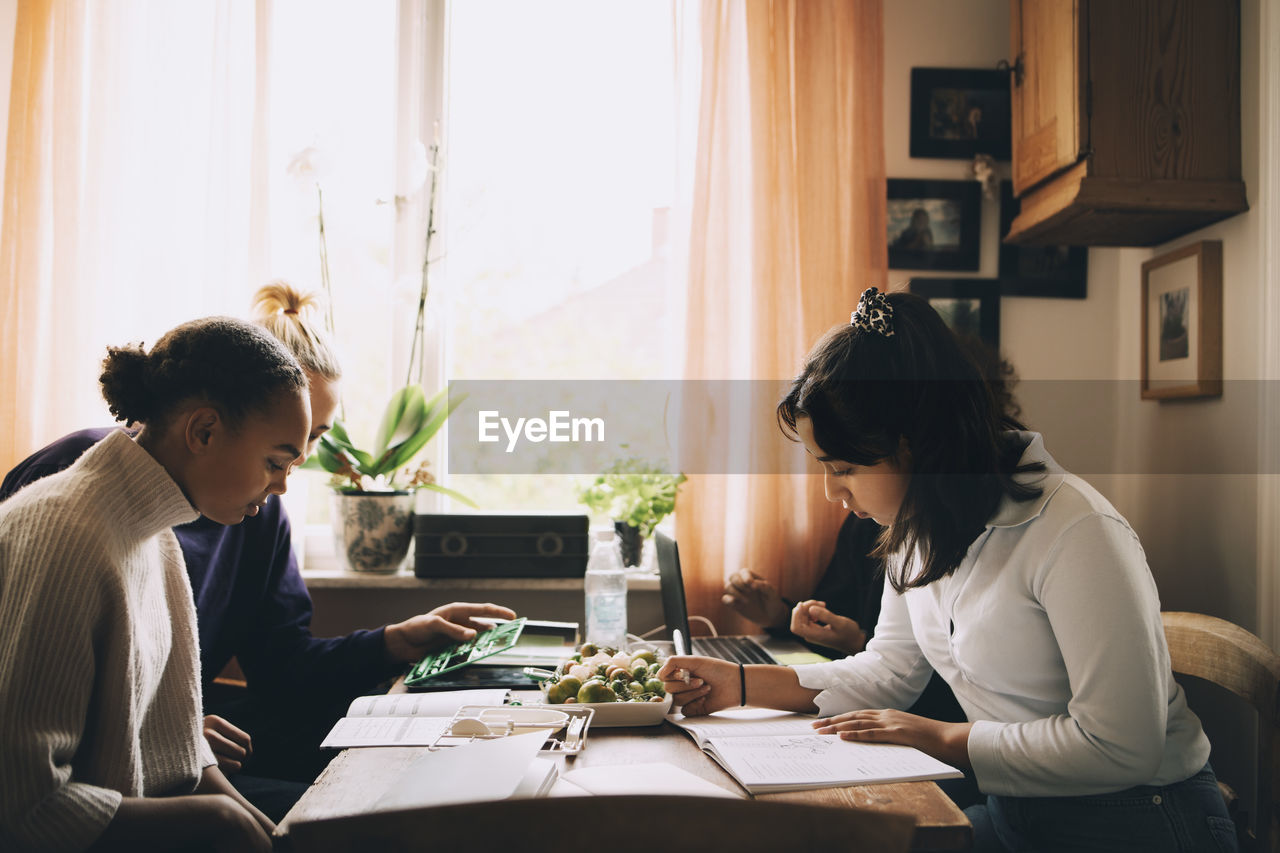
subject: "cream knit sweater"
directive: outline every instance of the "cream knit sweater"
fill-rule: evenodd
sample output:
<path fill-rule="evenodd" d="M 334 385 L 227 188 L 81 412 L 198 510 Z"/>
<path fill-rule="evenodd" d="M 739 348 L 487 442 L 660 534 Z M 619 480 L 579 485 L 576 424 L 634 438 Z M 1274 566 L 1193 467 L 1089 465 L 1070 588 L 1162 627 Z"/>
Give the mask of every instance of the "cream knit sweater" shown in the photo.
<path fill-rule="evenodd" d="M 69 469 L 31 484 L 0 506 L 0 850 L 78 851 L 91 846 L 112 819 L 122 798 L 191 792 L 213 755 L 200 733 L 201 697 L 194 605 L 182 555 L 170 527 L 196 519 L 196 512 L 166 470 L 123 432 L 115 432 L 91 448 Z"/>

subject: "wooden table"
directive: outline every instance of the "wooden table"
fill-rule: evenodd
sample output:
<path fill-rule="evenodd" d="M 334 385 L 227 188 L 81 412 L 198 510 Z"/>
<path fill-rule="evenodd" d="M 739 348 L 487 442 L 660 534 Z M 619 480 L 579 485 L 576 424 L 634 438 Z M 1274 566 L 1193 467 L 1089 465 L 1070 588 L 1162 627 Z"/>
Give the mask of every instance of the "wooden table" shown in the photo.
<path fill-rule="evenodd" d="M 858 786 L 760 795 L 756 799 L 789 801 L 836 807 L 853 807 L 910 814 L 917 822 L 912 851 L 963 851 L 971 848 L 971 827 L 963 813 L 932 781 Z M 290 822 L 367 811 L 390 787 L 402 772 L 426 750 L 422 748 L 362 748 L 346 750 L 339 754 L 279 825 L 285 833 Z M 564 771 L 580 767 L 621 765 L 638 761 L 671 763 L 740 795 L 743 791 L 717 763 L 697 748 L 690 737 L 665 721 L 661 726 L 641 728 L 591 728 L 585 748 L 579 756 L 562 758 Z"/>

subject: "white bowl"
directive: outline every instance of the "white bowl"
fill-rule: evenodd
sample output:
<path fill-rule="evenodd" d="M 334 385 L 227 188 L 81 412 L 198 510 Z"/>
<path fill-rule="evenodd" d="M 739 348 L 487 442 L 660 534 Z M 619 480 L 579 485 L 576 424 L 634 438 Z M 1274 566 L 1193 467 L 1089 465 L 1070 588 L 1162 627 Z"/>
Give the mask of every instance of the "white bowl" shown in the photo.
<path fill-rule="evenodd" d="M 671 696 L 667 695 L 662 702 L 620 702 L 598 703 L 577 703 L 566 707 L 579 707 L 595 709 L 591 722 L 591 727 L 632 727 L 660 725 L 671 708 Z M 556 708 L 558 706 L 537 704 L 536 707 Z"/>

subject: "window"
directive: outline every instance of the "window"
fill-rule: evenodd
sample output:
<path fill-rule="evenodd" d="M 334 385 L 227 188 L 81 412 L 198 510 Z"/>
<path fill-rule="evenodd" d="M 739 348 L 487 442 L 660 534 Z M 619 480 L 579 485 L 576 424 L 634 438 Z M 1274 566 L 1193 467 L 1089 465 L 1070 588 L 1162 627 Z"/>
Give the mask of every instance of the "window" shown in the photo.
<path fill-rule="evenodd" d="M 429 392 L 441 382 L 462 379 L 639 379 L 677 376 L 684 295 L 666 249 L 675 182 L 673 21 L 669 4 L 534 3 L 505 0 L 469 0 L 448 5 L 436 238 L 433 243 L 428 323 L 440 375 L 424 380 Z M 344 366 L 345 420 L 356 438 L 372 435 L 390 390 L 401 385 L 418 292 L 421 243 L 399 249 L 415 258 L 396 274 L 396 196 L 417 189 L 395 185 L 397 96 L 423 83 L 397 79 L 397 27 L 396 4 L 369 4 L 356 16 L 340 1 L 279 0 L 273 7 L 270 78 L 271 274 L 319 290 L 316 182 L 321 186 L 338 345 Z M 474 499 L 486 511 L 577 508 L 574 486 L 584 478 L 445 474 L 444 482 Z M 328 503 L 312 483 L 306 518 L 323 523 Z M 288 164 L 308 148 L 315 175 L 290 176 Z M 444 442 L 439 437 L 428 450 L 438 477 L 446 466 Z M 466 409 L 450 421 L 449 429 L 475 428 Z M 423 191 L 404 215 L 422 215 L 427 192 Z M 439 497 L 440 509 L 457 508 Z"/>
<path fill-rule="evenodd" d="M 446 191 L 444 198 L 446 294 L 432 308 L 442 312 L 445 373 L 448 379 L 654 379 L 677 376 L 683 293 L 668 253 L 668 224 L 675 188 L 673 22 L 669 4 L 576 2 L 549 4 L 469 0 L 451 6 L 447 79 Z M 575 508 L 574 477 L 452 475 L 450 484 L 488 509 Z M 474 429 L 472 412 L 451 421 L 451 429 Z"/>

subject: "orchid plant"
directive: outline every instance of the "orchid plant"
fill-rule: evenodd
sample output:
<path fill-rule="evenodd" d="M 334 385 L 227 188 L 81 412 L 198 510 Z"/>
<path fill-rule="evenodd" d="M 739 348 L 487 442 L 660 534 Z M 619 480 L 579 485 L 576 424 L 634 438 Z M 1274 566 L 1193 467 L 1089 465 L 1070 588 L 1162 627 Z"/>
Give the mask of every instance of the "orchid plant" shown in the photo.
<path fill-rule="evenodd" d="M 436 483 L 425 461 L 414 469 L 407 468 L 444 424 L 463 396 L 450 401 L 447 388 L 428 398 L 422 384 L 421 348 L 424 344 L 424 320 L 429 288 L 430 250 L 435 231 L 434 216 L 437 190 L 439 143 L 430 148 L 430 158 L 425 171 L 412 190 L 395 196 L 397 209 L 430 178 L 426 215 L 426 230 L 420 288 L 406 384 L 392 395 L 383 413 L 374 444 L 367 450 L 354 443 L 341 416 L 320 440 L 316 451 L 302 467 L 332 473 L 331 485 L 341 492 L 358 492 L 426 489 L 442 493 L 473 507 L 477 505 L 463 494 Z M 308 148 L 295 157 L 288 170 L 296 177 L 313 177 L 316 182 L 319 230 L 320 276 L 329 307 L 326 319 L 329 333 L 333 336 L 332 295 L 328 271 L 328 255 L 323 213 L 323 201 L 315 148 Z"/>

